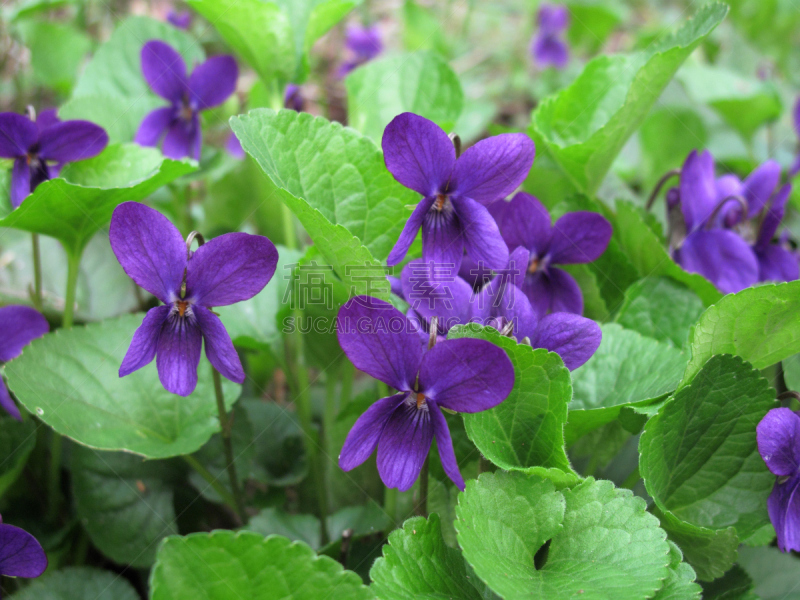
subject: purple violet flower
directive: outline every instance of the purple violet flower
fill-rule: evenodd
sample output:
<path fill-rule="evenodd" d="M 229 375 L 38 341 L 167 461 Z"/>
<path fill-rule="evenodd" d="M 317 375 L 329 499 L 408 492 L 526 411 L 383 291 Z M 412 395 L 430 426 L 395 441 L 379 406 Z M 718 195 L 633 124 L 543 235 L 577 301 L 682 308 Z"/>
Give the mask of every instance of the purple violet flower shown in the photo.
<path fill-rule="evenodd" d="M 583 300 L 581 290 L 574 278 L 565 271 L 553 265 L 589 263 L 601 256 L 607 247 L 613 232 L 612 226 L 603 216 L 596 213 L 583 211 L 567 213 L 551 225 L 551 218 L 546 208 L 532 195 L 520 191 L 510 202 L 499 202 L 489 208 L 509 248 L 525 247 L 530 254 L 530 261 L 524 272 L 524 278 L 519 286 L 525 294 L 540 318 L 551 312 L 566 312 L 580 315 L 583 311 Z"/>
<path fill-rule="evenodd" d="M 780 238 L 776 244 L 772 242 L 785 213 L 785 209 L 791 190 L 791 185 L 785 185 L 776 193 L 768 207 L 763 212 L 764 214 L 753 248 L 758 263 L 759 273 L 758 280 L 762 282 L 767 281 L 783 282 L 797 280 L 800 276 L 800 266 L 797 256 L 788 245 L 788 240 Z"/>
<path fill-rule="evenodd" d="M 463 491 L 465 486 L 457 464 L 448 426 L 440 408 L 469 413 L 491 409 L 504 400 L 513 389 L 514 373 L 511 361 L 502 349 L 484 340 L 472 339 L 445 340 L 426 351 L 414 327 L 403 314 L 386 302 L 366 296 L 352 298 L 339 310 L 337 321 L 338 339 L 344 352 L 357 368 L 397 390 L 397 394 L 378 400 L 356 422 L 347 437 L 339 458 L 339 466 L 347 472 L 363 463 L 377 449 L 377 467 L 382 480 L 387 487 L 408 490 L 418 477 L 434 437 L 445 473 Z"/>
<path fill-rule="evenodd" d="M 295 84 L 287 84 L 284 95 L 284 107 L 298 112 L 302 112 L 304 107 L 304 99 L 302 95 L 302 90 L 300 86 Z"/>
<path fill-rule="evenodd" d="M 363 27 L 359 25 L 351 25 L 347 27 L 345 38 L 345 45 L 351 56 L 340 66 L 338 74 L 341 79 L 353 70 L 359 66 L 371 60 L 377 56 L 382 52 L 383 48 L 380 32 L 377 26 Z"/>
<path fill-rule="evenodd" d="M 757 427 L 757 440 L 759 451 L 768 468 L 777 478 L 772 492 L 768 500 L 768 510 L 771 522 L 777 534 L 778 547 L 782 552 L 800 551 L 800 415 L 787 408 L 776 408 L 769 411 Z"/>
<path fill-rule="evenodd" d="M 0 362 L 7 362 L 20 355 L 24 347 L 33 340 L 42 336 L 49 331 L 49 325 L 46 319 L 38 312 L 32 308 L 18 305 L 11 305 L 0 308 Z M 16 420 L 22 421 L 19 409 L 12 399 L 1 377 L 0 379 L 0 406 Z"/>
<path fill-rule="evenodd" d="M 532 41 L 531 48 L 531 54 L 538 68 L 545 68 L 550 66 L 560 69 L 566 68 L 569 58 L 569 47 L 562 37 L 569 24 L 569 13 L 566 6 L 547 4 L 542 4 L 537 14 L 538 29 Z"/>
<path fill-rule="evenodd" d="M 242 147 L 240 142 L 236 136 L 232 131 L 228 137 L 226 142 L 225 149 L 231 156 L 239 160 L 243 160 L 246 155 Z"/>
<path fill-rule="evenodd" d="M 472 322 L 491 326 L 501 331 L 508 327 L 518 340 L 528 338 L 531 346 L 559 354 L 567 367 L 572 371 L 585 363 L 598 348 L 602 338 L 601 328 L 595 322 L 579 315 L 568 313 L 553 313 L 540 318 L 521 289 L 529 259 L 528 249 L 520 247 L 510 254 L 508 265 L 476 293 L 467 281 L 458 276 L 445 277 L 431 272 L 431 267 L 418 260 L 412 261 L 404 267 L 402 274 L 402 297 L 410 304 L 410 320 L 423 324 L 419 335 L 427 338 L 426 331 L 433 317 L 437 317 L 438 334 L 444 337 L 453 326 Z"/>
<path fill-rule="evenodd" d="M 42 113 L 36 122 L 20 114 L 8 112 L 0 114 L 0 158 L 14 159 L 11 181 L 10 197 L 12 208 L 17 208 L 30 193 L 42 182 L 57 176 L 61 166 L 66 163 L 94 157 L 102 151 L 108 143 L 108 136 L 104 129 L 93 123 L 81 120 L 59 121 L 55 115 L 55 111 L 48 110 Z"/>
<path fill-rule="evenodd" d="M 730 178 L 717 180 L 714 173 L 714 158 L 708 150 L 699 155 L 695 149 L 686 159 L 681 170 L 680 187 L 676 198 L 679 202 L 687 235 L 683 242 L 671 252 L 676 262 L 691 273 L 700 273 L 726 294 L 739 291 L 756 283 L 759 276 L 758 260 L 750 245 L 735 232 L 720 226 L 726 222 L 733 224 L 740 218 L 744 208 L 730 205 L 731 200 L 725 201 L 737 190 L 734 180 Z M 748 197 L 748 214 L 761 208 L 771 194 L 763 191 L 764 185 L 771 177 L 770 172 L 773 166 L 769 165 L 763 169 L 752 174 L 745 185 L 752 190 L 743 194 Z M 720 214 L 724 214 L 721 220 L 715 217 Z"/>
<path fill-rule="evenodd" d="M 160 382 L 169 392 L 184 396 L 190 395 L 197 385 L 197 371 L 203 339 L 207 358 L 218 372 L 233 382 L 243 383 L 245 375 L 237 353 L 221 320 L 211 309 L 247 300 L 261 291 L 274 274 L 278 255 L 275 246 L 266 237 L 241 233 L 227 233 L 211 240 L 190 253 L 187 244 L 170 221 L 156 210 L 135 202 L 124 202 L 114 210 L 109 231 L 111 246 L 124 271 L 139 285 L 165 304 L 148 311 L 141 326 L 136 331 L 119 371 L 121 378 L 149 364 L 156 356 Z"/>
<path fill-rule="evenodd" d="M 170 9 L 167 14 L 167 21 L 175 27 L 184 30 L 188 30 L 192 21 L 192 13 L 189 11 L 177 11 L 174 9 Z"/>
<path fill-rule="evenodd" d="M 392 120 L 384 131 L 382 142 L 385 164 L 397 181 L 424 196 L 408 220 L 387 260 L 390 267 L 402 261 L 421 226 L 423 246 L 423 262 L 458 269 L 465 251 L 472 259 L 490 268 L 503 268 L 508 260 L 508 250 L 486 205 L 506 196 L 522 183 L 531 167 L 535 152 L 534 143 L 524 134 L 502 134 L 478 142 L 457 158 L 454 146 L 444 131 L 431 121 L 412 113 L 403 113 Z"/>
<path fill-rule="evenodd" d="M 144 146 L 157 146 L 163 138 L 163 154 L 174 159 L 189 157 L 199 160 L 201 151 L 202 137 L 199 115 L 200 111 L 221 105 L 235 90 L 239 70 L 233 57 L 225 55 L 212 57 L 196 67 L 188 78 L 185 63 L 180 54 L 168 44 L 159 40 L 151 40 L 144 45 L 141 52 L 142 72 L 147 83 L 154 92 L 170 102 L 170 106 L 155 109 L 144 118 L 135 136 L 135 141 Z"/>
<path fill-rule="evenodd" d="M 48 563 L 47 557 L 41 545 L 35 537 L 21 528 L 3 523 L 0 516 L 0 575 L 12 577 L 35 578 L 40 576 L 46 570 Z"/>

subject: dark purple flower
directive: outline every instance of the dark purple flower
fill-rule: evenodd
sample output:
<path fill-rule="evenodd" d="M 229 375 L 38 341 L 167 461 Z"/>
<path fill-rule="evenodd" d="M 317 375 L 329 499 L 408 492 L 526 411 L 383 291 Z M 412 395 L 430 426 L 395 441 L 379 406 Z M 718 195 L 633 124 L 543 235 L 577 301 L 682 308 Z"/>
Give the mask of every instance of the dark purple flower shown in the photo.
<path fill-rule="evenodd" d="M 573 370 L 585 363 L 598 348 L 602 337 L 601 329 L 594 321 L 571 313 L 553 313 L 540 318 L 521 289 L 529 259 L 528 249 L 518 247 L 511 255 L 507 265 L 476 294 L 470 285 L 459 276 L 444 276 L 433 273 L 430 266 L 418 261 L 412 261 L 404 267 L 402 274 L 402 296 L 409 304 L 412 316 L 424 324 L 421 333 L 424 339 L 432 318 L 437 317 L 438 334 L 444 337 L 453 326 L 473 322 L 491 326 L 499 330 L 510 327 L 510 331 L 519 339 L 527 338 L 532 347 L 545 349 L 559 354 L 567 367 Z"/>
<path fill-rule="evenodd" d="M 304 99 L 302 95 L 302 91 L 300 86 L 295 84 L 288 84 L 285 90 L 284 99 L 284 106 L 289 109 L 294 110 L 297 112 L 302 112 L 304 107 Z"/>
<path fill-rule="evenodd" d="M 587 263 L 597 259 L 605 250 L 613 232 L 611 224 L 601 215 L 591 212 L 576 212 L 565 214 L 552 225 L 550 216 L 546 208 L 532 195 L 520 191 L 509 203 L 499 202 L 489 208 L 509 248 L 525 247 L 531 255 L 520 286 L 540 318 L 551 312 L 583 313 L 583 300 L 580 288 L 572 276 L 553 265 Z"/>
<path fill-rule="evenodd" d="M 759 273 L 758 262 L 749 244 L 732 230 L 721 228 L 715 214 L 719 214 L 723 208 L 728 209 L 728 191 L 733 191 L 732 180 L 723 180 L 718 190 L 713 157 L 707 150 L 700 154 L 693 150 L 687 158 L 681 170 L 679 193 L 680 206 L 687 235 L 678 248 L 673 249 L 673 257 L 686 271 L 698 273 L 709 279 L 724 293 L 737 292 L 757 282 Z M 760 192 L 753 192 L 753 204 L 761 202 L 763 197 Z"/>
<path fill-rule="evenodd" d="M 567 7 L 559 5 L 543 4 L 537 14 L 538 29 L 532 41 L 531 48 L 531 54 L 537 66 L 541 68 L 552 66 L 558 69 L 566 68 L 569 58 L 569 49 L 562 36 L 569 24 L 569 13 Z"/>
<path fill-rule="evenodd" d="M 0 575 L 12 577 L 35 578 L 40 576 L 46 570 L 48 563 L 47 557 L 42 547 L 35 537 L 21 528 L 3 523 L 0 516 Z"/>
<path fill-rule="evenodd" d="M 273 244 L 265 237 L 243 233 L 228 233 L 209 241 L 190 254 L 178 230 L 159 212 L 135 201 L 118 205 L 112 216 L 109 234 L 112 249 L 126 273 L 139 285 L 164 303 L 148 312 L 134 335 L 119 372 L 121 378 L 149 364 L 156 356 L 160 381 L 168 391 L 183 396 L 191 394 L 197 384 L 197 371 L 203 339 L 207 358 L 222 375 L 235 382 L 242 383 L 245 377 L 241 363 L 223 323 L 210 308 L 233 304 L 251 298 L 264 288 L 273 275 L 277 262 L 277 252 Z"/>
<path fill-rule="evenodd" d="M 353 70 L 357 67 L 371 60 L 381 53 L 383 49 L 383 45 L 379 29 L 376 25 L 369 27 L 363 27 L 359 25 L 349 25 L 346 31 L 345 42 L 345 47 L 349 50 L 350 56 L 339 68 L 339 77 L 343 77 Z"/>
<path fill-rule="evenodd" d="M 800 551 L 800 416 L 787 408 L 777 408 L 769 411 L 757 427 L 757 439 L 759 451 L 769 470 L 778 477 L 768 501 L 768 510 L 771 522 L 776 532 L 778 547 L 782 552 Z"/>
<path fill-rule="evenodd" d="M 145 146 L 157 146 L 163 138 L 163 154 L 174 159 L 189 157 L 199 160 L 201 151 L 202 135 L 199 116 L 200 111 L 220 105 L 235 91 L 238 69 L 233 57 L 225 55 L 212 57 L 196 67 L 188 77 L 185 63 L 180 54 L 166 43 L 158 40 L 151 40 L 144 45 L 141 52 L 142 72 L 147 83 L 154 92 L 170 102 L 170 106 L 155 109 L 144 118 L 135 136 L 135 142 Z"/>
<path fill-rule="evenodd" d="M 46 319 L 38 312 L 30 307 L 15 305 L 0 307 L 0 362 L 7 362 L 17 357 L 25 346 L 33 340 L 42 336 L 49 331 L 49 325 Z M 11 398 L 9 392 L 1 378 L 0 379 L 0 406 L 14 418 L 21 421 L 21 416 L 18 408 Z"/>
<path fill-rule="evenodd" d="M 167 14 L 167 21 L 177 28 L 185 30 L 189 29 L 192 19 L 192 13 L 189 11 L 177 11 L 173 9 L 170 9 Z"/>
<path fill-rule="evenodd" d="M 363 463 L 377 447 L 377 464 L 380 476 L 386 486 L 404 491 L 409 489 L 418 477 L 434 437 L 445 473 L 462 491 L 465 484 L 458 468 L 448 426 L 440 408 L 469 413 L 479 412 L 496 406 L 508 396 L 514 386 L 514 370 L 511 362 L 503 350 L 487 341 L 474 339 L 444 340 L 426 352 L 414 327 L 404 315 L 387 303 L 367 296 L 360 296 L 352 299 L 339 310 L 337 321 L 338 339 L 344 352 L 357 368 L 397 390 L 397 394 L 378 400 L 356 422 L 347 437 L 339 458 L 339 466 L 346 472 Z"/>
<path fill-rule="evenodd" d="M 424 262 L 459 269 L 465 249 L 472 259 L 490 268 L 503 268 L 508 260 L 508 250 L 486 205 L 506 196 L 522 183 L 531 167 L 535 153 L 534 144 L 525 134 L 503 134 L 483 140 L 470 147 L 457 160 L 454 146 L 444 131 L 431 121 L 412 113 L 403 113 L 392 120 L 385 130 L 382 141 L 385 164 L 397 181 L 422 195 L 422 199 L 411 215 L 387 260 L 388 265 L 396 265 L 403 259 L 421 226 Z"/>
<path fill-rule="evenodd" d="M 785 207 L 791 192 L 791 185 L 784 185 L 775 195 L 764 214 L 753 249 L 758 263 L 759 271 L 759 281 L 773 281 L 777 282 L 792 281 L 800 278 L 800 267 L 797 257 L 785 239 L 780 239 L 774 244 L 773 239 L 782 220 L 785 212 Z"/>
<path fill-rule="evenodd" d="M 9 112 L 0 114 L 0 158 L 14 159 L 11 181 L 10 197 L 12 206 L 16 208 L 42 182 L 57 176 L 59 167 L 66 163 L 94 157 L 102 151 L 108 143 L 108 136 L 102 128 L 87 121 L 76 120 L 60 122 L 53 111 L 44 111 L 36 122 L 31 121 L 28 117 Z"/>

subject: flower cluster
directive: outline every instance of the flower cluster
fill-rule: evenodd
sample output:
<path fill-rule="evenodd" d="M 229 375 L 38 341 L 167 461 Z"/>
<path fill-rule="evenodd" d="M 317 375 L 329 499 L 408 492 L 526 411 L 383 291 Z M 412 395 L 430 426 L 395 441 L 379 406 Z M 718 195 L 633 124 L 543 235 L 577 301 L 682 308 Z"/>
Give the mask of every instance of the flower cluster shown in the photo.
<path fill-rule="evenodd" d="M 531 45 L 531 54 L 537 66 L 541 68 L 552 67 L 559 69 L 565 68 L 569 60 L 569 49 L 563 35 L 569 25 L 569 12 L 566 6 L 547 4 L 542 4 L 537 14 L 537 24 L 538 28 Z"/>
<path fill-rule="evenodd" d="M 797 255 L 787 247 L 787 238 L 774 239 L 784 215 L 787 201 L 791 192 L 791 184 L 780 186 L 781 166 L 771 159 L 760 166 L 743 181 L 731 174 L 716 178 L 713 156 L 707 150 L 701 153 L 694 151 L 688 156 L 680 172 L 680 186 L 667 192 L 667 206 L 670 224 L 676 224 L 671 236 L 674 259 L 688 271 L 698 273 L 706 277 L 725 293 L 737 292 L 758 282 L 796 280 L 800 274 Z"/>

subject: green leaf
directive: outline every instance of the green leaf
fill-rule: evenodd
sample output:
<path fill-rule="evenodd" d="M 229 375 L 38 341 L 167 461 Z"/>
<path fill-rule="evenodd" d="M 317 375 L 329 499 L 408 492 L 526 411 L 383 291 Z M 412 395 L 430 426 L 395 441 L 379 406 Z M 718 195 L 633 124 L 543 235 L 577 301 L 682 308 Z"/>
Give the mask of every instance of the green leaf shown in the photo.
<path fill-rule="evenodd" d="M 599 481 L 589 478 L 574 488 L 557 492 L 551 482 L 519 473 L 481 474 L 477 481 L 468 481 L 466 491 L 459 496 L 456 525 L 459 542 L 467 559 L 481 579 L 506 600 L 540 597 L 567 598 L 587 592 L 597 598 L 636 599 L 652 597 L 669 574 L 670 552 L 664 531 L 659 528 L 657 519 L 648 513 L 643 499 L 633 496 L 629 490 L 615 489 L 611 481 Z M 541 549 L 549 541 L 549 548 Z"/>
<path fill-rule="evenodd" d="M 404 112 L 412 112 L 431 120 L 447 131 L 451 131 L 463 109 L 463 94 L 458 77 L 443 58 L 435 52 L 421 52 L 398 54 L 376 59 L 354 70 L 346 79 L 349 112 L 348 117 L 349 124 L 380 144 L 385 128 L 394 117 Z"/>
<path fill-rule="evenodd" d="M 22 356 L 5 365 L 9 386 L 27 409 L 59 433 L 87 446 L 104 450 L 124 450 L 150 458 L 163 458 L 192 453 L 203 445 L 219 428 L 210 365 L 204 361 L 200 365 L 198 386 L 191 396 L 185 398 L 166 392 L 159 381 L 155 362 L 121 379 L 117 373 L 135 330 L 141 325 L 143 314 L 134 314 L 82 327 L 56 331 L 32 342 L 23 352 Z M 231 407 L 239 394 L 239 386 L 223 380 L 226 406 Z"/>
<path fill-rule="evenodd" d="M 121 22 L 108 40 L 98 48 L 78 79 L 69 101 L 59 109 L 59 116 L 63 119 L 87 119 L 104 127 L 113 142 L 126 142 L 132 139 L 145 115 L 152 110 L 168 103 L 150 89 L 142 74 L 140 53 L 143 46 L 147 41 L 155 39 L 162 40 L 174 47 L 183 57 L 188 66 L 202 62 L 205 57 L 201 44 L 189 34 L 165 22 L 142 16 L 132 16 Z"/>
<path fill-rule="evenodd" d="M 139 600 L 139 595 L 128 580 L 116 573 L 91 567 L 69 567 L 50 573 L 39 579 L 31 581 L 25 588 L 13 594 L 13 600 Z"/>
<path fill-rule="evenodd" d="M 680 168 L 687 155 L 694 149 L 705 147 L 708 139 L 708 133 L 701 117 L 693 110 L 680 106 L 670 106 L 662 108 L 654 108 L 643 122 L 638 133 L 639 140 L 642 151 L 643 175 L 645 189 L 648 193 L 662 176 L 671 169 Z"/>
<path fill-rule="evenodd" d="M 515 379 L 513 390 L 501 404 L 489 410 L 463 416 L 467 434 L 484 456 L 505 470 L 517 470 L 535 466 L 556 467 L 566 471 L 571 471 L 564 445 L 563 427 L 567 417 L 567 408 L 571 395 L 570 374 L 557 354 L 519 344 L 491 329 L 473 325 L 451 328 L 448 339 L 467 337 L 487 340 L 505 350 L 514 365 Z"/>
<path fill-rule="evenodd" d="M 345 530 L 350 529 L 353 536 L 359 537 L 379 533 L 385 530 L 390 524 L 390 519 L 382 507 L 370 499 L 365 505 L 345 507 L 328 516 L 327 523 L 329 539 L 334 540 L 340 539 Z"/>
<path fill-rule="evenodd" d="M 483 600 L 483 587 L 476 577 L 469 578 L 470 570 L 459 550 L 448 547 L 445 543 L 438 515 L 432 513 L 428 519 L 417 517 L 407 520 L 401 529 L 396 530 L 389 535 L 388 544 L 383 546 L 383 556 L 375 561 L 370 571 L 373 589 L 379 598 L 390 598 L 394 600 L 408 600 L 446 598 L 457 598 L 461 600 Z"/>
<path fill-rule="evenodd" d="M 150 576 L 151 600 L 173 600 L 177 598 L 190 598 L 198 600 L 226 600 L 235 597 L 263 600 L 320 600 L 335 590 L 337 597 L 359 600 L 369 600 L 375 596 L 363 585 L 359 576 L 351 571 L 344 571 L 338 563 L 325 556 L 317 556 L 310 547 L 300 542 L 291 543 L 288 539 L 278 536 L 264 537 L 256 533 L 219 530 L 211 533 L 196 533 L 184 537 L 174 536 L 167 538 L 159 548 L 156 564 Z"/>
<path fill-rule="evenodd" d="M 652 231 L 637 208 L 626 202 L 617 201 L 616 206 L 616 215 L 614 231 L 614 238 L 618 240 L 622 248 L 637 269 L 641 277 L 662 276 L 669 277 L 685 285 L 697 294 L 707 307 L 716 302 L 723 296 L 713 284 L 699 274 L 686 272 L 672 260 L 658 236 Z"/>
<path fill-rule="evenodd" d="M 754 585 L 753 581 L 740 565 L 734 565 L 724 576 L 711 582 L 703 583 L 703 598 L 706 600 L 758 600 L 758 597 L 752 591 Z"/>
<path fill-rule="evenodd" d="M 0 464 L 0 498 L 7 489 L 15 482 L 21 473 L 36 443 L 36 422 L 30 418 L 25 418 L 23 422 L 19 422 L 4 412 L 0 417 L 0 456 L 4 457 Z M 1 379 L 0 385 L 4 385 Z"/>
<path fill-rule="evenodd" d="M 661 408 L 657 416 L 649 420 L 640 439 L 640 468 L 647 490 L 660 508 L 691 524 L 712 529 L 735 528 L 740 538 L 746 538 L 768 522 L 766 502 L 775 481 L 758 453 L 755 428 L 769 410 L 776 405 L 774 391 L 760 374 L 737 357 L 724 355 L 711 358 L 690 385 L 683 388 Z"/>
<path fill-rule="evenodd" d="M 768 284 L 746 289 L 738 293 L 728 295 L 704 312 L 691 332 L 689 342 L 692 358 L 687 367 L 682 386 L 688 384 L 710 357 L 719 354 L 731 354 L 739 356 L 760 370 L 800 352 L 800 321 L 796 318 L 800 307 L 800 280 L 776 285 Z"/>
<path fill-rule="evenodd" d="M 587 53 L 593 54 L 598 51 L 616 26 L 625 20 L 628 12 L 625 6 L 616 0 L 569 0 L 566 4 L 569 9 L 570 17 L 570 24 L 566 34 L 571 47 L 583 47 Z"/>
<path fill-rule="evenodd" d="M 97 157 L 71 164 L 63 170 L 60 177 L 43 183 L 16 209 L 0 221 L 0 227 L 10 227 L 57 238 L 69 253 L 80 254 L 96 232 L 108 224 L 115 207 L 122 202 L 142 200 L 160 187 L 195 169 L 190 163 L 164 158 L 158 150 L 131 144 L 111 145 Z"/>
<path fill-rule="evenodd" d="M 573 441 L 585 432 L 616 419 L 624 406 L 647 403 L 675 390 L 679 383 L 687 361 L 687 356 L 672 346 L 612 323 L 601 325 L 603 337 L 598 350 L 585 364 L 572 372 L 574 396 L 569 406 L 569 440 Z"/>
<path fill-rule="evenodd" d="M 686 66 L 680 70 L 677 76 L 691 97 L 699 103 L 707 104 L 720 114 L 727 124 L 738 132 L 744 139 L 749 141 L 758 128 L 779 118 L 783 107 L 777 90 L 768 83 L 746 78 L 734 72 L 718 66 L 703 65 L 698 63 Z"/>
<path fill-rule="evenodd" d="M 418 202 L 418 195 L 397 183 L 386 170 L 381 153 L 374 144 L 351 129 L 309 114 L 286 110 L 275 112 L 268 109 L 259 109 L 231 120 L 231 126 L 247 152 L 253 157 L 280 190 L 282 199 L 302 223 L 327 263 L 331 265 L 352 294 L 370 293 L 388 299 L 388 286 L 385 282 L 385 271 L 381 264 L 395 243 L 408 214 L 404 206 Z"/>
<path fill-rule="evenodd" d="M 124 453 L 106 453 L 75 445 L 71 455 L 71 479 L 76 512 L 92 542 L 102 553 L 118 564 L 128 564 L 138 568 L 148 568 L 153 564 L 160 539 L 177 532 L 172 486 L 178 477 L 174 466 L 164 461 L 145 461 L 140 457 Z"/>
<path fill-rule="evenodd" d="M 764 600 L 800 600 L 800 587 L 797 583 L 800 579 L 800 562 L 796 556 L 780 552 L 776 547 L 752 548 L 742 547 L 739 552 L 739 563 L 746 571 L 755 583 L 753 591 L 757 598 Z"/>
<path fill-rule="evenodd" d="M 677 544 L 683 552 L 685 560 L 693 567 L 699 580 L 710 581 L 722 576 L 734 564 L 739 540 L 734 528 L 714 530 L 696 526 L 681 520 L 667 511 L 663 512 L 653 506 L 652 512 L 659 518 L 661 526 L 667 533 L 670 540 Z"/>
<path fill-rule="evenodd" d="M 727 6 L 719 3 L 709 3 L 700 8 L 694 18 L 687 22 L 674 34 L 646 51 L 597 57 L 588 63 L 581 74 L 570 86 L 543 101 L 534 112 L 531 133 L 539 149 L 550 155 L 581 191 L 593 196 L 614 160 L 630 136 L 639 126 L 681 64 L 697 46 L 722 20 L 727 12 Z"/>
<path fill-rule="evenodd" d="M 63 94 L 68 94 L 82 62 L 92 45 L 90 38 L 83 32 L 69 25 L 45 21 L 26 21 L 21 26 L 24 41 L 31 53 L 30 64 L 35 80 L 39 83 Z"/>
<path fill-rule="evenodd" d="M 269 507 L 264 509 L 257 515 L 250 520 L 244 529 L 255 532 L 264 536 L 277 535 L 284 536 L 290 540 L 303 542 L 315 550 L 321 548 L 321 527 L 319 519 L 315 515 L 301 514 L 290 514 L 278 508 Z"/>
<path fill-rule="evenodd" d="M 680 348 L 686 344 L 690 327 L 696 322 L 704 308 L 702 302 L 695 293 L 671 279 L 660 277 L 649 277 L 634 284 L 626 290 L 624 303 L 614 320 L 622 326 L 663 342 L 671 343 Z"/>
<path fill-rule="evenodd" d="M 696 576 L 695 572 L 689 564 L 683 562 L 683 556 L 678 546 L 673 542 L 669 542 L 671 562 L 668 578 L 664 581 L 663 586 L 653 598 L 653 600 L 700 600 L 701 587 L 695 583 Z"/>

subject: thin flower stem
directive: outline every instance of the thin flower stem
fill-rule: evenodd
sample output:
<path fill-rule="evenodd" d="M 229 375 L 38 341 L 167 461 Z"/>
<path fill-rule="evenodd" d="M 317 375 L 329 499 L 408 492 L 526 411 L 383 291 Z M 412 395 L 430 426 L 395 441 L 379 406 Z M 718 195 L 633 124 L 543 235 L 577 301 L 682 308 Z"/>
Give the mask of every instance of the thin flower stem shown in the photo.
<path fill-rule="evenodd" d="M 661 190 L 667 181 L 673 177 L 679 176 L 681 172 L 680 169 L 674 169 L 667 172 L 660 178 L 647 201 L 645 209 L 649 211 L 652 207 Z"/>
<path fill-rule="evenodd" d="M 291 211 L 284 203 L 282 207 L 283 229 L 284 233 L 284 242 L 287 247 L 291 249 L 298 249 L 298 242 L 295 229 L 293 213 Z"/>
<path fill-rule="evenodd" d="M 51 430 L 50 457 L 48 476 L 48 506 L 47 521 L 54 522 L 58 515 L 60 505 L 61 495 L 60 483 L 63 442 L 63 438 L 55 430 Z"/>
<path fill-rule="evenodd" d="M 81 252 L 69 252 L 68 250 L 67 255 L 68 268 L 64 310 L 63 312 L 62 327 L 67 328 L 72 327 L 74 314 L 76 294 L 81 256 Z"/>
<path fill-rule="evenodd" d="M 236 500 L 231 494 L 197 459 L 190 455 L 183 455 L 184 460 L 213 488 L 223 501 L 226 504 L 232 508 L 238 517 L 238 513 Z"/>
<path fill-rule="evenodd" d="M 43 307 L 42 279 L 40 246 L 39 235 L 36 233 L 32 233 L 32 253 L 34 273 L 33 300 L 36 309 L 41 312 Z"/>
<path fill-rule="evenodd" d="M 327 513 L 328 502 L 330 501 L 329 492 L 333 470 L 336 466 L 338 453 L 336 447 L 334 434 L 336 419 L 338 412 L 336 389 L 338 371 L 332 367 L 327 373 L 326 382 L 326 399 L 323 412 L 323 434 L 322 447 L 324 451 L 324 456 L 320 456 L 321 479 L 324 487 L 318 490 L 319 495 L 325 495 L 325 507 Z"/>
<path fill-rule="evenodd" d="M 398 491 L 396 488 L 385 488 L 383 510 L 388 516 L 390 521 L 385 532 L 386 537 L 388 537 L 389 533 L 394 530 L 397 526 L 396 520 Z"/>
<path fill-rule="evenodd" d="M 427 518 L 428 517 L 427 504 L 428 496 L 429 464 L 429 460 L 430 456 L 428 455 L 425 459 L 422 469 L 419 476 L 419 501 L 416 507 L 415 513 L 419 516 Z"/>
<path fill-rule="evenodd" d="M 229 476 L 232 494 L 234 501 L 233 505 L 240 519 L 244 522 L 246 521 L 246 514 L 244 504 L 237 474 L 231 437 L 231 428 L 232 422 L 229 418 L 225 406 L 221 378 L 220 373 L 212 367 L 214 385 L 223 444 L 225 454 L 226 468 Z"/>
<path fill-rule="evenodd" d="M 632 489 L 641 478 L 639 467 L 637 466 L 629 475 L 623 482 L 621 487 L 629 489 Z"/>

